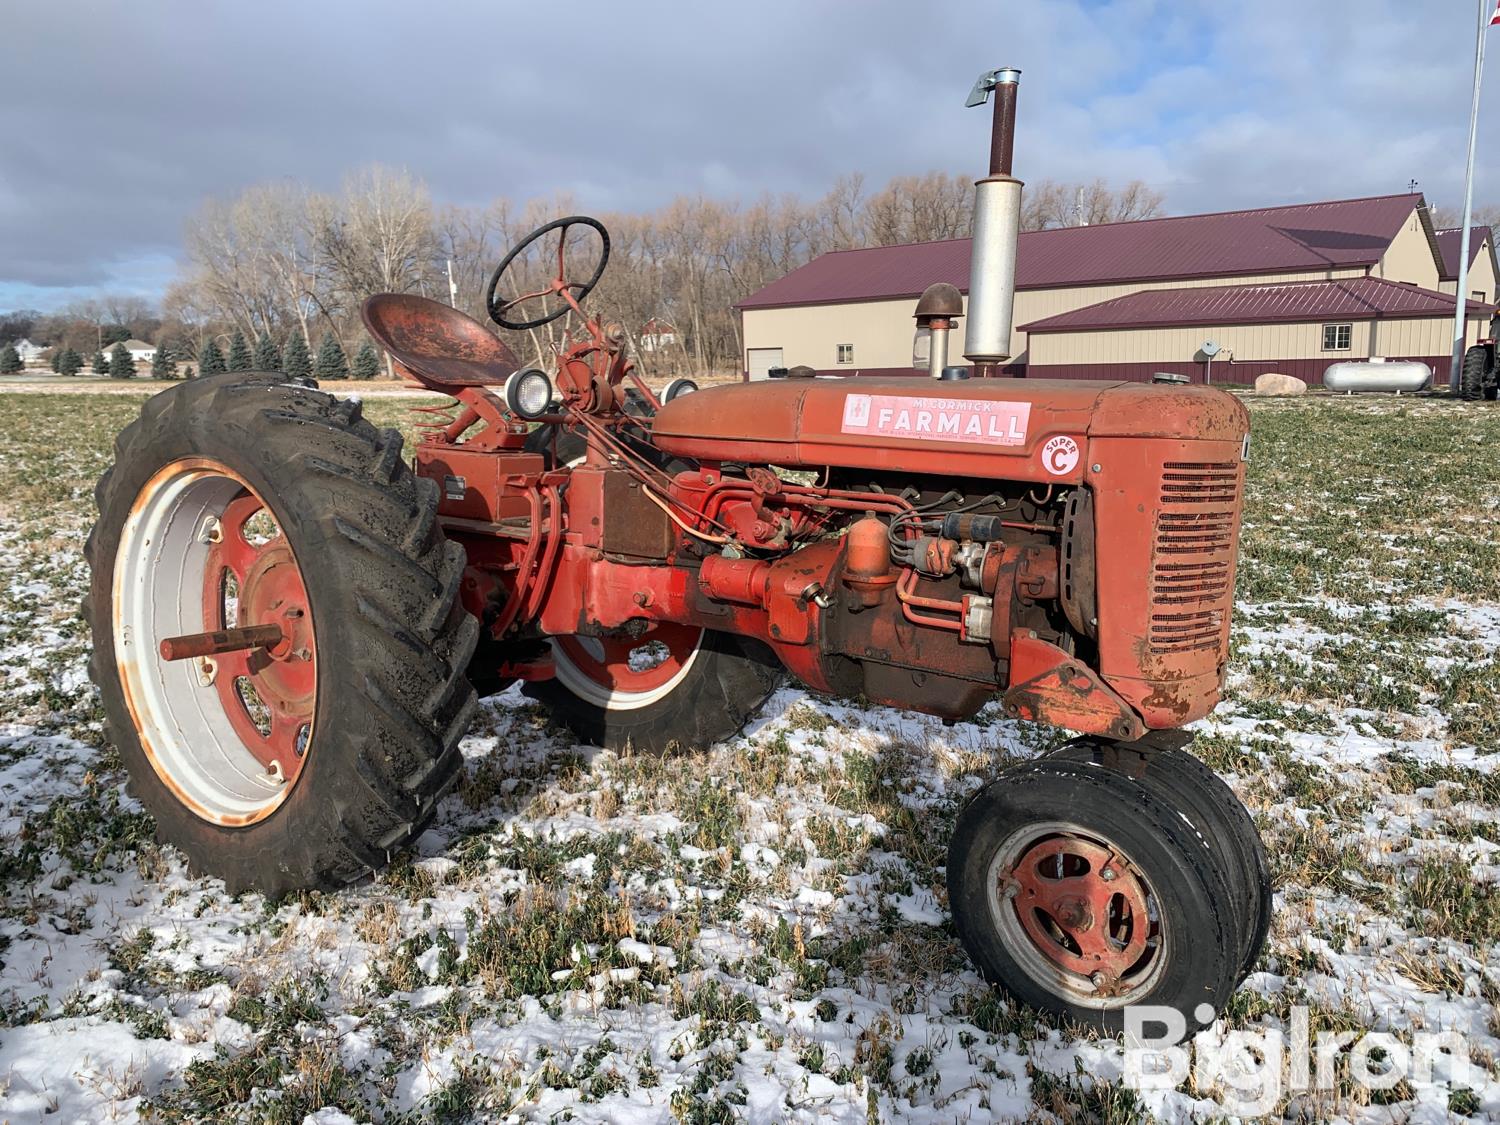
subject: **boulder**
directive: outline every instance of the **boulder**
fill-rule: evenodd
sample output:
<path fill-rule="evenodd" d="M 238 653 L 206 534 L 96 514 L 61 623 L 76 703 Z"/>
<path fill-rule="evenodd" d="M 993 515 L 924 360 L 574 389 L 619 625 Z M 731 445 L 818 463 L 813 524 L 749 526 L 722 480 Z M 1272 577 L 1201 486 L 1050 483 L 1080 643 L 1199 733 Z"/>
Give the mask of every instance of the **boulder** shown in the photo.
<path fill-rule="evenodd" d="M 1302 395 L 1307 392 L 1307 383 L 1299 378 L 1275 372 L 1266 372 L 1256 378 L 1254 385 L 1255 394 L 1263 396 L 1293 396 Z"/>

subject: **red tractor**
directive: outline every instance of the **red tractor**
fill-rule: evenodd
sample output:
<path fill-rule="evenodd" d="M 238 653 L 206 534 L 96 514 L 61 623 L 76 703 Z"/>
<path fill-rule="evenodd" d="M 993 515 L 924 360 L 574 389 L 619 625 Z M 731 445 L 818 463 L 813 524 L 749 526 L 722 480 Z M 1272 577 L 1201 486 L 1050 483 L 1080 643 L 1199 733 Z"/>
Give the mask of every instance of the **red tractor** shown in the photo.
<path fill-rule="evenodd" d="M 1009 173 L 1016 71 L 982 77 L 977 101 L 998 90 L 991 174 L 979 182 L 966 370 L 946 365 L 946 335 L 961 307 L 952 286 L 932 288 L 918 307 L 938 379 L 787 379 L 702 389 L 680 380 L 658 395 L 633 370 L 622 333 L 583 309 L 608 260 L 608 234 L 594 219 L 566 218 L 537 230 L 501 263 L 490 283 L 489 313 L 502 327 L 524 331 L 572 312 L 582 326 L 549 373 L 525 368 L 492 330 L 450 308 L 416 296 L 376 295 L 364 305 L 364 322 L 410 380 L 454 399 L 407 458 L 401 438 L 307 381 L 260 373 L 198 379 L 155 396 L 118 439 L 116 461 L 97 486 L 100 517 L 89 542 L 94 678 L 133 787 L 166 838 L 235 891 L 336 887 L 368 875 L 423 830 L 461 766 L 458 744 L 483 693 L 520 681 L 583 741 L 646 753 L 688 751 L 734 735 L 787 672 L 809 689 L 963 720 L 997 697 L 1007 716 L 1064 727 L 1082 735 L 1050 755 L 1002 770 L 960 812 L 946 870 L 954 927 L 984 976 L 1036 1008 L 1118 1031 L 1128 1004 L 1169 1005 L 1194 1028 L 1212 1018 L 1257 959 L 1271 915 L 1264 850 L 1246 810 L 1175 732 L 1213 709 L 1225 678 L 1248 428 L 1244 407 L 1217 389 L 996 378 L 1008 342 L 1020 184 Z M 557 239 L 551 283 L 514 297 L 511 266 L 524 248 Z M 575 278 L 563 248 L 581 230 L 597 243 L 597 265 Z"/>

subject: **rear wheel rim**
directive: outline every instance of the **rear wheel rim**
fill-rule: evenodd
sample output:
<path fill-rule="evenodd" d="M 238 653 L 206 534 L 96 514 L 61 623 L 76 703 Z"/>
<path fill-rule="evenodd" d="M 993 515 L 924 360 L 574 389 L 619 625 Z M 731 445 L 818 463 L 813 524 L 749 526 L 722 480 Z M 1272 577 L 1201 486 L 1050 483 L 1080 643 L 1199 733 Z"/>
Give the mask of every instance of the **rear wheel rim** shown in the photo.
<path fill-rule="evenodd" d="M 1010 954 L 1034 981 L 1069 1002 L 1093 1008 L 1117 1008 L 1136 1002 L 1156 984 L 1166 960 L 1168 934 L 1161 915 L 1160 901 L 1143 872 L 1119 847 L 1100 834 L 1069 823 L 1030 824 L 1006 837 L 991 863 L 987 883 L 992 918 Z"/>
<path fill-rule="evenodd" d="M 191 457 L 163 467 L 140 491 L 123 526 L 115 562 L 113 592 L 115 657 L 122 685 L 143 749 L 160 779 L 183 805 L 209 822 L 238 828 L 264 819 L 283 803 L 304 770 L 311 752 L 317 681 L 316 640 L 304 577 L 275 514 L 243 478 L 217 461 Z M 157 648 L 168 637 L 268 622 L 280 627 L 284 637 L 276 646 L 168 662 Z"/>
<path fill-rule="evenodd" d="M 685 680 L 700 655 L 705 630 L 663 621 L 638 637 L 595 637 L 576 635 L 553 637 L 553 652 L 557 680 L 576 696 L 606 710 L 633 710 L 651 705 L 666 697 Z"/>

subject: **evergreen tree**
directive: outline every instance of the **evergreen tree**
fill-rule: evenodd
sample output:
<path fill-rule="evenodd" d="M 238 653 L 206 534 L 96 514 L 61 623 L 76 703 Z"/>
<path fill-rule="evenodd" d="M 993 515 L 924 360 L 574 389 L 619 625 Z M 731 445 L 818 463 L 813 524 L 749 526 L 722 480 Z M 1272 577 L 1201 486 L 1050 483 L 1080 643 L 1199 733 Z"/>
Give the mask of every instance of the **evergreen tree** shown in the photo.
<path fill-rule="evenodd" d="M 177 378 L 177 359 L 171 347 L 167 343 L 163 342 L 158 344 L 152 364 L 151 371 L 154 377 L 165 380 L 173 380 Z"/>
<path fill-rule="evenodd" d="M 281 371 L 291 378 L 305 378 L 311 374 L 311 361 L 306 341 L 300 332 L 293 332 L 285 346 Z"/>
<path fill-rule="evenodd" d="M 0 374 L 13 374 L 23 370 L 24 364 L 17 350 L 13 344 L 7 344 L 0 351 Z"/>
<path fill-rule="evenodd" d="M 227 363 L 227 369 L 232 372 L 248 371 L 252 369 L 252 359 L 250 349 L 243 333 L 237 330 L 231 338 Z"/>
<path fill-rule="evenodd" d="M 194 369 L 189 363 L 182 368 L 182 376 L 187 379 L 191 379 L 197 376 Z"/>
<path fill-rule="evenodd" d="M 61 358 L 65 349 L 61 346 L 53 347 L 50 359 L 50 368 L 54 373 L 61 374 Z"/>
<path fill-rule="evenodd" d="M 105 375 L 109 373 L 109 362 L 103 351 L 101 350 L 95 353 L 92 360 L 92 372 L 97 375 Z"/>
<path fill-rule="evenodd" d="M 348 377 L 348 367 L 346 358 L 339 340 L 330 333 L 324 336 L 318 351 L 314 368 L 315 377 L 319 379 L 344 379 Z"/>
<path fill-rule="evenodd" d="M 221 373 L 227 370 L 224 357 L 215 340 L 209 339 L 204 345 L 199 354 L 199 369 L 201 374 L 205 375 Z"/>
<path fill-rule="evenodd" d="M 59 360 L 59 373 L 65 376 L 75 376 L 81 369 L 83 365 L 83 357 L 70 347 L 64 349 Z"/>
<path fill-rule="evenodd" d="M 276 372 L 281 370 L 282 360 L 280 350 L 267 332 L 262 332 L 256 342 L 253 359 L 254 369 L 260 371 Z"/>
<path fill-rule="evenodd" d="M 352 378 L 359 380 L 369 380 L 375 378 L 378 374 L 381 366 L 379 357 L 371 343 L 367 340 L 362 344 L 353 361 L 351 371 Z"/>
<path fill-rule="evenodd" d="M 137 371 L 134 359 L 121 343 L 116 343 L 111 350 L 107 373 L 113 378 L 121 379 L 133 377 Z"/>

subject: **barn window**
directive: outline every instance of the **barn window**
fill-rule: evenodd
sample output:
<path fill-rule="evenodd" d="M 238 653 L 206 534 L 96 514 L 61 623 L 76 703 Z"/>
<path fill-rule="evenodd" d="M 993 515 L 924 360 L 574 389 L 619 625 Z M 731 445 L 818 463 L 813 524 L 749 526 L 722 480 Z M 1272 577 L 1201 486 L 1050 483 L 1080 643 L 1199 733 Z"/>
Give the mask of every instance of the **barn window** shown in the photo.
<path fill-rule="evenodd" d="M 1342 351 L 1351 349 L 1352 335 L 1352 324 L 1327 324 L 1323 326 L 1323 341 L 1322 348 L 1326 351 Z"/>
<path fill-rule="evenodd" d="M 851 344 L 839 344 L 837 347 L 837 363 L 842 364 L 852 364 L 854 361 L 854 346 Z"/>
<path fill-rule="evenodd" d="M 1486 291 L 1480 290 L 1473 290 L 1470 295 L 1470 300 L 1479 303 L 1485 303 L 1486 299 Z"/>

